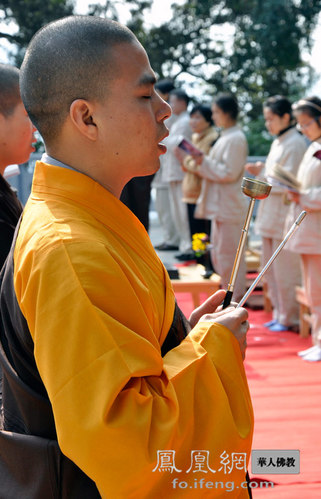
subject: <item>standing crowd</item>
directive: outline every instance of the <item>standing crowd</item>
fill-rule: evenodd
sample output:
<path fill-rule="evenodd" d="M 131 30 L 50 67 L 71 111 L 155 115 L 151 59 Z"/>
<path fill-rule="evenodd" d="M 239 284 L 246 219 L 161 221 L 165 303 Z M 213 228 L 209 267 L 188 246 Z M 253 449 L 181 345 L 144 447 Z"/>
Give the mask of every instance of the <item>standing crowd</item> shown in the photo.
<path fill-rule="evenodd" d="M 241 190 L 242 177 L 249 175 L 273 184 L 270 195 L 259 203 L 254 227 L 262 242 L 262 266 L 268 261 L 301 210 L 307 211 L 308 216 L 298 232 L 282 251 L 265 275 L 267 290 L 273 309 L 273 318 L 264 325 L 273 332 L 299 329 L 299 306 L 296 300 L 296 287 L 303 284 L 311 311 L 313 347 L 298 353 L 304 360 L 315 361 L 321 360 L 321 303 L 318 298 L 319 292 L 321 236 L 318 224 L 321 220 L 321 184 L 318 174 L 321 158 L 321 100 L 316 97 L 308 97 L 292 105 L 288 99 L 282 96 L 272 96 L 263 103 L 263 112 L 267 130 L 274 138 L 265 162 L 247 163 L 248 149 L 246 136 L 237 123 L 239 108 L 235 97 L 228 94 L 221 94 L 214 99 L 211 107 L 203 104 L 195 104 L 187 115 L 188 96 L 182 89 L 169 90 L 170 81 L 158 82 L 158 86 L 168 85 L 169 93 L 166 97 L 174 110 L 171 120 L 177 120 L 177 125 L 170 128 L 168 152 L 163 156 L 157 178 L 162 178 L 162 190 L 167 192 L 168 197 L 165 204 L 156 203 L 164 239 L 155 249 L 166 251 L 180 248 L 181 252 L 176 255 L 177 260 L 192 260 L 196 257 L 191 249 L 191 241 L 194 233 L 206 233 L 210 237 L 212 266 L 221 278 L 222 288 L 227 288 L 240 236 L 240 230 L 246 214 L 247 202 Z M 238 273 L 234 294 L 236 302 L 244 295 L 246 283 L 246 264 L 243 256 Z M 298 188 L 294 189 L 275 175 L 276 167 L 297 181 Z M 196 149 L 181 148 L 180 143 L 183 138 L 192 143 Z M 158 184 L 155 178 L 156 196 L 158 200 Z"/>

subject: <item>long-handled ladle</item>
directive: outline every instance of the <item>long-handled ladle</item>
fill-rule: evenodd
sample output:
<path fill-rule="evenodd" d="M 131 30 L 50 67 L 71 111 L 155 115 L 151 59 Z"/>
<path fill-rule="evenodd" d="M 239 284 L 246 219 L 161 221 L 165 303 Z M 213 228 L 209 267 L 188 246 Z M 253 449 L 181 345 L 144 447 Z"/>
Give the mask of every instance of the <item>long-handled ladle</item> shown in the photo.
<path fill-rule="evenodd" d="M 255 179 L 244 177 L 241 186 L 243 193 L 251 198 L 248 209 L 237 251 L 228 287 L 222 308 L 224 309 L 230 304 L 233 293 L 239 267 L 244 248 L 249 226 L 253 211 L 256 198 L 257 199 L 265 199 L 269 194 L 272 187 L 269 183 Z"/>

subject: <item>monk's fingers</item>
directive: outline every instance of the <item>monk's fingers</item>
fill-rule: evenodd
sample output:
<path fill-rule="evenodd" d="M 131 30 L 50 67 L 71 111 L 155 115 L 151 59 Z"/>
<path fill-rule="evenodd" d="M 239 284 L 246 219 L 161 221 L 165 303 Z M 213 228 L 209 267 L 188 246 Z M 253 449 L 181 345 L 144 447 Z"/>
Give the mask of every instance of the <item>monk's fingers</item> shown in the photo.
<path fill-rule="evenodd" d="M 191 326 L 194 327 L 201 317 L 207 314 L 211 314 L 215 312 L 218 307 L 224 299 L 226 292 L 223 290 L 218 290 L 201 305 L 193 311 L 189 319 Z"/>
<path fill-rule="evenodd" d="M 216 313 L 206 314 L 199 319 L 202 321 L 214 321 L 218 318 L 224 316 L 228 316 L 230 320 L 233 324 L 233 327 L 240 327 L 242 323 L 247 323 L 243 327 L 243 329 L 248 328 L 248 324 L 247 320 L 248 318 L 248 314 L 247 310 L 241 307 L 236 309 L 232 305 L 224 309 L 219 309 Z"/>

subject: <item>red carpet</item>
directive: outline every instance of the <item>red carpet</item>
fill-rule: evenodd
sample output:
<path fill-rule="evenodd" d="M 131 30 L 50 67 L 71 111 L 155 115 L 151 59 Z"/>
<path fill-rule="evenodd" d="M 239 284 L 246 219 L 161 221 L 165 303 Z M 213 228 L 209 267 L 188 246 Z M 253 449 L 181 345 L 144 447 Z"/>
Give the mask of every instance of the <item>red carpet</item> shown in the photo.
<path fill-rule="evenodd" d="M 312 363 L 301 360 L 296 353 L 311 346 L 311 340 L 301 338 L 293 332 L 273 333 L 263 327 L 263 323 L 271 319 L 271 315 L 261 310 L 257 311 L 249 310 L 249 318 L 251 325 L 248 340 L 247 356 L 245 364 L 255 415 L 255 424 L 253 449 L 278 450 L 300 450 L 300 473 L 289 475 L 253 475 L 249 468 L 251 479 L 258 479 L 257 487 L 252 489 L 254 498 L 266 497 L 273 499 L 300 499 L 321 498 L 321 362 Z M 188 317 L 193 308 L 188 294 L 177 294 L 178 304 Z M 275 483 L 273 488 L 259 488 L 260 479 Z"/>

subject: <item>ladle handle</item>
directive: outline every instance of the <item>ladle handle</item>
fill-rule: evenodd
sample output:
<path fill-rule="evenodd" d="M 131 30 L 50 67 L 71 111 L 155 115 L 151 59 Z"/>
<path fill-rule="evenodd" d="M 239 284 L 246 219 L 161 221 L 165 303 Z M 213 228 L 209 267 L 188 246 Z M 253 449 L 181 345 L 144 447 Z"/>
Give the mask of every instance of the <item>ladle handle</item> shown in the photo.
<path fill-rule="evenodd" d="M 255 200 L 255 198 L 251 198 L 248 209 L 246 217 L 242 231 L 239 243 L 237 250 L 231 275 L 226 294 L 223 304 L 222 309 L 226 308 L 230 304 L 234 289 L 234 287 L 238 272 L 242 256 L 244 251 L 244 247 L 249 228 L 250 222 L 252 216 Z"/>
<path fill-rule="evenodd" d="M 223 303 L 222 308 L 223 309 L 227 308 L 230 305 L 233 294 L 233 291 L 227 290 Z"/>

